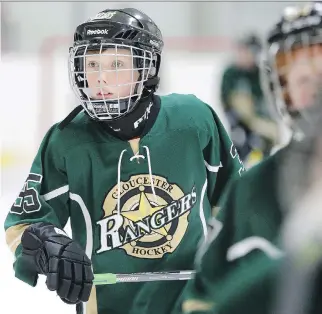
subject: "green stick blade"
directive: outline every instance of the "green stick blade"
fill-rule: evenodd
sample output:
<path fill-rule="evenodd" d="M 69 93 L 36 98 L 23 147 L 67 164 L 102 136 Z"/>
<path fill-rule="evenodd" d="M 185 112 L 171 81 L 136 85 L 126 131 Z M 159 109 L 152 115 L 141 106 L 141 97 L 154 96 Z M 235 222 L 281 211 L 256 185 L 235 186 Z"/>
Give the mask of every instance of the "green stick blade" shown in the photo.
<path fill-rule="evenodd" d="M 117 283 L 117 275 L 115 274 L 110 273 L 106 273 L 104 274 L 94 274 L 94 282 L 93 280 L 94 285 L 98 285 L 113 284 Z"/>

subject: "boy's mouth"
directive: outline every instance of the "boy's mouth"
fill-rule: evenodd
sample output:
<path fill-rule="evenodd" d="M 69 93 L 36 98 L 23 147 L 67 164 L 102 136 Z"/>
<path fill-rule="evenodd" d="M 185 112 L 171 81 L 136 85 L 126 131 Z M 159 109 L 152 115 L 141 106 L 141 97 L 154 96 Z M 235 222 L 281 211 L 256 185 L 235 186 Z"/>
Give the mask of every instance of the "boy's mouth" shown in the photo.
<path fill-rule="evenodd" d="M 113 98 L 114 93 L 113 95 L 113 93 L 106 92 L 102 93 L 100 92 L 96 94 L 97 97 L 101 99 L 109 98 Z"/>

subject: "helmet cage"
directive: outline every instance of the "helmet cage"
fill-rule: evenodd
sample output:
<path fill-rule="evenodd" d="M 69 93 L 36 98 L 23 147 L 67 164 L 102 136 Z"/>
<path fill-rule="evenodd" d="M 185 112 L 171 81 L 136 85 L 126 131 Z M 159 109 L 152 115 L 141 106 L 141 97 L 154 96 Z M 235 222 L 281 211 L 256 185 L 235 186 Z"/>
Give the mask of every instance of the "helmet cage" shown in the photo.
<path fill-rule="evenodd" d="M 292 63 L 296 51 L 304 48 L 308 54 L 307 57 L 310 58 L 315 51 L 315 47 L 321 47 L 322 43 L 322 29 L 318 28 L 310 28 L 297 33 L 289 34 L 288 35 L 271 42 L 267 48 L 263 60 L 262 58 L 261 71 L 262 69 L 261 77 L 265 94 L 274 108 L 282 118 L 286 124 L 294 129 L 294 118 L 302 115 L 302 112 L 298 110 L 291 110 L 291 99 L 288 88 L 286 76 L 288 69 L 288 65 Z"/>

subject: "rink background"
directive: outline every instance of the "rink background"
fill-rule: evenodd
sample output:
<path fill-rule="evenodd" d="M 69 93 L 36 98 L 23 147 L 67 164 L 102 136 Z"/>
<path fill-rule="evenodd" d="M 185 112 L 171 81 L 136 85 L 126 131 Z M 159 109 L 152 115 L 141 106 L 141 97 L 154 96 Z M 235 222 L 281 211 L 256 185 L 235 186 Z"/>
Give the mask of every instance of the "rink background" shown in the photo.
<path fill-rule="evenodd" d="M 1 91 L 1 107 L 0 124 L 1 146 L 1 178 L 0 221 L 2 226 L 9 209 L 19 192 L 28 173 L 32 160 L 45 133 L 51 125 L 66 116 L 77 104 L 68 84 L 67 62 L 68 50 L 75 25 L 84 21 L 88 17 L 107 7 L 107 3 L 38 3 L 1 3 Z M 244 32 L 256 31 L 261 35 L 274 20 L 286 3 L 281 2 L 235 3 L 222 2 L 212 3 L 189 3 L 185 2 L 169 3 L 110 3 L 111 7 L 134 7 L 146 11 L 160 26 L 165 38 L 165 47 L 161 70 L 161 82 L 159 94 L 175 93 L 192 93 L 213 107 L 227 127 L 219 99 L 219 89 L 222 72 L 233 56 L 233 39 Z M 45 279 L 41 276 L 37 287 L 33 288 L 14 278 L 12 267 L 13 258 L 5 244 L 3 227 L 0 227 L 0 277 L 1 313 L 47 314 L 56 313 L 75 313 L 74 307 L 64 304 L 54 293 L 47 290 L 44 283 Z"/>

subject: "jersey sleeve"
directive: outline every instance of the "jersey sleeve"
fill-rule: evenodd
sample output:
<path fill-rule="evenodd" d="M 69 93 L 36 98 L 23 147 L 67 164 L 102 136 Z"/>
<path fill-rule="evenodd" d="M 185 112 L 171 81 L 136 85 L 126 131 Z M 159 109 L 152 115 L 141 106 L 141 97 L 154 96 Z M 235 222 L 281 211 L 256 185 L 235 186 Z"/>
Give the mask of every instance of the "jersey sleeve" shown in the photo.
<path fill-rule="evenodd" d="M 231 180 L 224 194 L 221 199 L 220 205 L 221 209 L 219 215 L 213 220 L 219 221 L 222 227 L 220 231 L 216 227 L 210 230 L 205 241 L 198 251 L 196 255 L 195 267 L 197 272 L 195 278 L 188 283 L 183 300 L 182 308 L 184 314 L 200 314 L 198 313 L 208 314 L 213 313 L 216 300 L 213 299 L 214 295 L 214 283 L 216 283 L 215 288 L 219 286 L 220 283 L 230 271 L 234 267 L 234 263 L 229 263 L 226 257 L 228 248 L 232 245 L 234 241 L 235 219 L 234 215 L 235 203 L 235 198 L 233 197 L 235 186 L 235 180 Z"/>
<path fill-rule="evenodd" d="M 37 222 L 48 222 L 60 228 L 64 228 L 69 217 L 68 196 L 68 182 L 64 165 L 63 157 L 60 155 L 58 146 L 54 139 L 54 133 L 58 131 L 54 125 L 44 137 L 37 154 L 32 164 L 30 172 L 25 181 L 5 220 L 4 226 L 6 234 L 6 241 L 9 248 L 15 256 L 14 268 L 16 277 L 32 286 L 36 286 L 37 278 L 34 274 L 29 273 L 24 268 L 21 261 L 21 237 L 25 229 L 31 224 Z"/>
<path fill-rule="evenodd" d="M 220 287 L 220 289 L 217 294 L 215 309 L 214 313 L 219 314 L 236 314 L 240 313 L 255 314 L 271 314 L 275 302 L 276 293 L 280 284 L 279 278 L 283 259 L 272 259 L 263 253 L 262 253 L 255 256 L 255 257 L 251 262 L 243 264 L 242 267 L 236 269 Z"/>
<path fill-rule="evenodd" d="M 226 187 L 230 179 L 235 176 L 241 176 L 245 169 L 236 149 L 222 123 L 217 115 L 212 108 L 208 105 L 212 121 L 212 125 L 209 129 L 210 137 L 209 141 L 203 152 L 206 166 L 208 173 L 207 179 L 208 181 L 208 197 L 213 207 L 217 205 L 219 199 Z"/>
<path fill-rule="evenodd" d="M 221 313 L 218 309 L 223 309 L 230 308 L 231 302 L 240 301 L 238 294 L 244 283 L 248 282 L 256 287 L 262 275 L 261 263 L 257 263 L 257 259 L 263 259 L 269 264 L 281 258 L 283 254 L 279 245 L 279 241 L 278 236 L 266 239 L 259 236 L 260 226 L 255 228 L 254 221 L 250 218 L 254 215 L 259 215 L 259 213 L 252 210 L 251 204 L 252 200 L 252 192 L 248 195 L 246 186 L 251 186 L 252 181 L 248 178 L 246 173 L 242 178 L 234 177 L 229 183 L 219 202 L 220 210 L 217 216 L 212 219 L 210 226 L 215 223 L 220 224 L 220 229 L 218 232 L 218 226 L 209 230 L 208 234 L 204 242 L 197 251 L 195 262 L 196 275 L 194 279 L 189 282 L 183 298 L 182 308 L 184 314 L 206 314 Z M 265 214 L 261 213 L 262 220 L 266 223 L 265 218 Z M 233 312 L 226 311 L 222 313 L 233 313 Z"/>

